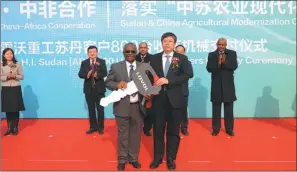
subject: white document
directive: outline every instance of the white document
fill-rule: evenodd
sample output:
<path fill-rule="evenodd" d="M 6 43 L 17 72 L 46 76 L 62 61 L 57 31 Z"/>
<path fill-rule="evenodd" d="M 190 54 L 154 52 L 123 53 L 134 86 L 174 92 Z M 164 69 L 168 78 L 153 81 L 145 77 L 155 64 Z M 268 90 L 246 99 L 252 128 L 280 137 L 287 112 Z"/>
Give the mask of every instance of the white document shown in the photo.
<path fill-rule="evenodd" d="M 123 98 L 127 96 L 128 95 L 132 95 L 134 93 L 138 92 L 138 90 L 134 82 L 135 81 L 129 81 L 131 82 L 127 83 L 127 88 L 122 90 L 123 89 L 119 89 L 111 92 L 111 94 L 110 94 L 106 97 L 102 98 L 100 101 L 100 105 L 104 107 L 108 106 L 111 102 L 112 103 L 119 101 Z"/>

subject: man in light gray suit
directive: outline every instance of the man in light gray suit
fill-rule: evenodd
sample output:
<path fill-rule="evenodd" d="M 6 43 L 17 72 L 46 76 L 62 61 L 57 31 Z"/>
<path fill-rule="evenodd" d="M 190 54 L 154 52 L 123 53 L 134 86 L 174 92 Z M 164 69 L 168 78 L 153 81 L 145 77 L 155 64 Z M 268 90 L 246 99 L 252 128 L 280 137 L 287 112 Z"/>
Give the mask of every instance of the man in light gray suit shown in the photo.
<path fill-rule="evenodd" d="M 145 108 L 141 104 L 144 97 L 137 93 L 130 96 L 126 96 L 119 101 L 114 103 L 113 108 L 113 113 L 114 113 L 118 130 L 118 165 L 117 167 L 119 171 L 123 171 L 127 162 L 129 162 L 135 168 L 141 168 L 141 164 L 139 163 L 138 159 L 140 148 L 141 133 L 142 129 L 143 120 L 145 112 Z M 127 88 L 127 83 L 131 80 L 132 74 L 136 68 L 142 64 L 135 60 L 137 52 L 136 45 L 132 43 L 127 43 L 124 47 L 123 52 L 125 60 L 111 65 L 111 68 L 105 82 L 107 88 L 112 91 L 119 89 L 123 89 Z"/>

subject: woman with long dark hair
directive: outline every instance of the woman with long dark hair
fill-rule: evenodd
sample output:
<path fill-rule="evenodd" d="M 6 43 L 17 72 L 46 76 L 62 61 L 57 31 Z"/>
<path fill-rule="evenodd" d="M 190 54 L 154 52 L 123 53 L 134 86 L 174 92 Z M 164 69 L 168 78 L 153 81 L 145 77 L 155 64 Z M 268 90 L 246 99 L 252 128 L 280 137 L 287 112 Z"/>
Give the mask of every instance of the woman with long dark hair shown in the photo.
<path fill-rule="evenodd" d="M 25 110 L 20 82 L 24 77 L 22 67 L 20 63 L 15 59 L 14 52 L 11 48 L 5 48 L 2 53 L 1 74 L 2 87 L 1 94 L 1 110 L 6 113 L 7 124 L 8 126 L 7 130 L 4 135 L 6 136 L 11 134 L 16 135 L 18 134 L 19 112 Z"/>

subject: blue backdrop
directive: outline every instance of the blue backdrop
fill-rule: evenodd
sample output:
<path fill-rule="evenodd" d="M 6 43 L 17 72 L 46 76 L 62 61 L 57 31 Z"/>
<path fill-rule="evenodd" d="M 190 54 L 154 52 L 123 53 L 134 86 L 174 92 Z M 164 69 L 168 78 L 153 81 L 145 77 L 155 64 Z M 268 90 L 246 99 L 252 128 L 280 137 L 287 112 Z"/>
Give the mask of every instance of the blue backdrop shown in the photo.
<path fill-rule="evenodd" d="M 161 51 L 160 37 L 165 32 L 172 31 L 178 36 L 178 44 L 184 44 L 187 48 L 187 54 L 194 67 L 194 77 L 190 82 L 189 117 L 211 117 L 210 90 L 210 74 L 205 70 L 208 51 L 214 51 L 217 38 L 224 37 L 228 39 L 228 48 L 237 50 L 239 67 L 235 74 L 236 89 L 238 100 L 235 104 L 235 117 L 295 117 L 296 94 L 296 1 L 211 1 L 207 2 L 199 1 L 61 1 L 33 1 L 5 2 L 1 1 L 1 49 L 11 47 L 15 50 L 17 59 L 23 64 L 25 76 L 22 85 L 26 109 L 21 116 L 27 118 L 87 118 L 87 108 L 82 88 L 83 80 L 79 79 L 77 74 L 82 60 L 86 58 L 86 48 L 90 45 L 95 45 L 100 49 L 99 56 L 106 59 L 108 69 L 112 63 L 117 62 L 123 58 L 122 48 L 125 43 L 131 41 L 137 44 L 142 41 L 148 42 L 150 54 Z M 111 105 L 105 109 L 106 118 L 113 118 Z"/>

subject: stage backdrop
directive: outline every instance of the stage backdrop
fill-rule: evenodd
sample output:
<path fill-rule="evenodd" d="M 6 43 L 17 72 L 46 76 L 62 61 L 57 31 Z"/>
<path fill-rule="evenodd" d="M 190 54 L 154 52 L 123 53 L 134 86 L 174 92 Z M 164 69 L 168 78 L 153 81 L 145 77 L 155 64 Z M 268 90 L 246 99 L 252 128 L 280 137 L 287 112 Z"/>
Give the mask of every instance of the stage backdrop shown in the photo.
<path fill-rule="evenodd" d="M 210 75 L 206 70 L 207 54 L 216 48 L 216 40 L 221 37 L 227 38 L 229 48 L 237 51 L 239 68 L 235 71 L 236 91 L 238 99 L 235 104 L 235 117 L 295 117 L 296 81 L 296 1 L 228 1 L 223 2 L 217 1 L 79 1 L 33 1 L 5 2 L 1 1 L 1 49 L 11 47 L 15 50 L 17 59 L 23 64 L 25 76 L 22 85 L 26 109 L 21 116 L 27 118 L 87 118 L 87 108 L 82 88 L 83 80 L 78 78 L 78 72 L 81 61 L 87 58 L 86 49 L 89 45 L 97 45 L 100 51 L 98 56 L 105 59 L 109 70 L 110 65 L 123 59 L 122 49 L 124 44 L 130 41 L 137 43 L 145 40 L 149 45 L 149 51 L 154 54 L 161 51 L 161 35 L 165 32 L 174 32 L 178 38 L 178 43 L 187 46 L 187 54 L 194 67 L 194 78 L 190 80 L 189 117 L 194 118 L 200 118 L 211 117 L 210 88 Z M 105 109 L 106 118 L 113 118 L 112 104 Z"/>

